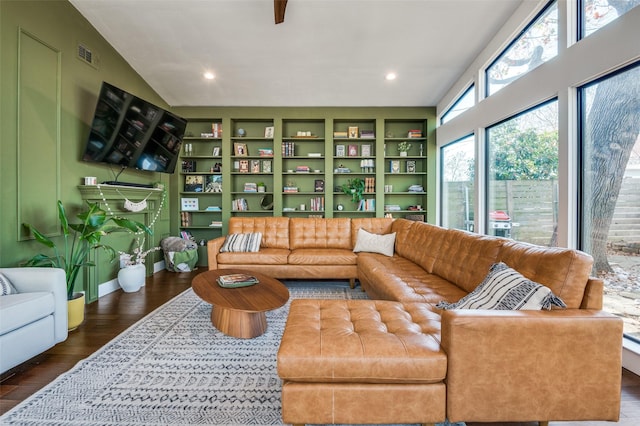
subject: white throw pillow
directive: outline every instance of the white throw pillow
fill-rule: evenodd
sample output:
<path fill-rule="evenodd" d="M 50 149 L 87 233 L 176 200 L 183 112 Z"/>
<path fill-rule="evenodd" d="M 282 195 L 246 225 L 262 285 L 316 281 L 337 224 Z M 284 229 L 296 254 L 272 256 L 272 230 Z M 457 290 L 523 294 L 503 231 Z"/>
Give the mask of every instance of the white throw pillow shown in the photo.
<path fill-rule="evenodd" d="M 352 252 L 369 252 L 382 254 L 388 256 L 393 256 L 394 252 L 395 240 L 396 233 L 384 234 L 374 234 L 360 228 L 357 234 L 356 244 Z"/>
<path fill-rule="evenodd" d="M 5 295 L 14 294 L 19 293 L 4 274 L 0 273 L 0 295 Z"/>
<path fill-rule="evenodd" d="M 455 303 L 450 303 L 442 301 L 435 306 L 441 309 L 473 309 L 496 310 L 532 310 L 551 309 L 552 305 L 565 308 L 566 304 L 547 287 L 527 279 L 515 270 L 502 262 L 492 265 L 488 274 L 480 285 L 472 292 Z"/>
<path fill-rule="evenodd" d="M 227 236 L 223 245 L 220 250 L 220 252 L 258 252 L 261 244 L 262 233 L 258 232 L 256 233 L 232 234 Z"/>

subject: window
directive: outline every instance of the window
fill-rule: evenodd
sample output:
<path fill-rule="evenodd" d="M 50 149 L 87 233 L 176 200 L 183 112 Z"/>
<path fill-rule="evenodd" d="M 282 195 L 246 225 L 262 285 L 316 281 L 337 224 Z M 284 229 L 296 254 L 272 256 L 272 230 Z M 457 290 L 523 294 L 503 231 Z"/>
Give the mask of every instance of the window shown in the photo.
<path fill-rule="evenodd" d="M 557 216 L 558 132 L 558 109 L 557 100 L 552 100 L 487 129 L 487 151 L 488 155 L 487 176 L 487 234 L 501 236 L 544 246 L 557 246 Z"/>
<path fill-rule="evenodd" d="M 627 335 L 640 340 L 640 306 L 637 302 L 640 296 L 640 61 L 631 67 L 579 88 L 580 106 L 580 140 L 582 185 L 581 190 L 581 249 L 594 256 L 594 273 L 605 281 L 604 305 L 606 310 L 625 318 L 624 330 Z"/>
<path fill-rule="evenodd" d="M 441 153 L 441 214 L 441 224 L 445 227 L 473 231 L 474 207 L 475 143 L 474 136 L 470 135 L 442 148 Z"/>
<path fill-rule="evenodd" d="M 558 51 L 558 31 L 557 4 L 555 0 L 547 6 L 521 33 L 486 70 L 486 90 L 487 96 L 491 95 L 541 64 L 556 56 Z"/>
<path fill-rule="evenodd" d="M 441 124 L 445 123 L 464 112 L 475 105 L 475 86 L 472 84 L 454 103 L 441 117 Z"/>
<path fill-rule="evenodd" d="M 580 13 L 580 31 L 579 38 L 586 37 L 635 7 L 640 5 L 640 1 L 636 0 L 613 1 L 609 0 L 581 0 Z"/>

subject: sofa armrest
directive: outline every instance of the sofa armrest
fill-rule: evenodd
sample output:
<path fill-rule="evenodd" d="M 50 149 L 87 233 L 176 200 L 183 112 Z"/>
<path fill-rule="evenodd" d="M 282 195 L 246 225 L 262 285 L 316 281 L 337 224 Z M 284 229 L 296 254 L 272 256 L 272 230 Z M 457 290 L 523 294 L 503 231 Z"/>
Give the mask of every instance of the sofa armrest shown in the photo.
<path fill-rule="evenodd" d="M 213 270 L 218 269 L 217 259 L 217 255 L 219 252 L 226 238 L 227 237 L 223 236 L 208 241 L 207 245 L 208 267 L 209 270 Z"/>
<path fill-rule="evenodd" d="M 55 341 L 58 342 L 64 341 L 67 337 L 68 331 L 67 299 L 66 280 L 65 270 L 57 268 L 35 267 L 26 267 L 24 268 L 2 268 L 0 271 L 8 278 L 19 293 L 40 292 L 49 292 L 53 293 L 54 301 L 54 323 Z"/>
<path fill-rule="evenodd" d="M 569 309 L 546 311 L 517 311 L 449 310 L 442 313 L 442 347 L 448 358 L 447 387 L 447 416 L 450 421 L 495 421 L 604 420 L 617 421 L 619 416 L 621 380 L 621 366 L 623 323 L 620 318 L 599 310 Z"/>

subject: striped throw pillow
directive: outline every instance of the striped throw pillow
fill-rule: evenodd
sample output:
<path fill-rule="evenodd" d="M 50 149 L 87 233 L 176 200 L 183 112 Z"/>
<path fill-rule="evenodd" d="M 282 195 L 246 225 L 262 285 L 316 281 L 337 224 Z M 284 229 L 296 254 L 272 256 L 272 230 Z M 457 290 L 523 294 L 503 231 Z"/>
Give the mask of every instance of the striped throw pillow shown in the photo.
<path fill-rule="evenodd" d="M 4 274 L 0 273 L 0 295 L 5 295 L 14 294 L 19 293 Z"/>
<path fill-rule="evenodd" d="M 227 236 L 219 252 L 258 252 L 260 247 L 262 233 L 258 232 L 255 233 L 231 234 Z"/>
<path fill-rule="evenodd" d="M 442 309 L 473 309 L 496 310 L 539 310 L 543 309 L 550 310 L 553 305 L 558 307 L 565 308 L 566 304 L 547 287 L 526 278 L 503 262 L 492 265 L 488 274 L 480 285 L 472 292 L 455 303 L 449 303 L 441 300 L 435 307 Z"/>

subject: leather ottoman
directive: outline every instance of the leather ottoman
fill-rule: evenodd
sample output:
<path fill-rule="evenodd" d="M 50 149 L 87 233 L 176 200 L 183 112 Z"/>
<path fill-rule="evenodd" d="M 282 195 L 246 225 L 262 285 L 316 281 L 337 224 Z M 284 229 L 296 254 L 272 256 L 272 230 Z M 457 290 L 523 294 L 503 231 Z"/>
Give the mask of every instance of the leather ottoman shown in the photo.
<path fill-rule="evenodd" d="M 293 300 L 276 360 L 278 373 L 283 381 L 282 398 L 282 414 L 284 422 L 293 424 L 354 423 L 432 423 L 445 421 L 446 391 L 444 381 L 447 369 L 447 356 L 440 348 L 440 317 L 428 304 L 372 300 L 299 300 Z"/>

